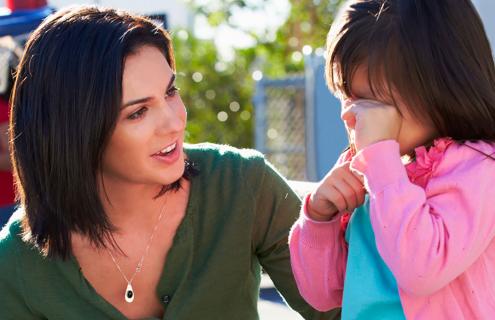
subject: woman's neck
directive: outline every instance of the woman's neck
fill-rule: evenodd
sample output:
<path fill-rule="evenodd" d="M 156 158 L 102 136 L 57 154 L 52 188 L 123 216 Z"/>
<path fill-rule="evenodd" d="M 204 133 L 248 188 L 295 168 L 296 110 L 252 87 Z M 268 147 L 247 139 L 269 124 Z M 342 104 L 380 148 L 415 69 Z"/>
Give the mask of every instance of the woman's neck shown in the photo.
<path fill-rule="evenodd" d="M 118 182 L 111 181 L 107 179 L 102 186 L 100 196 L 105 212 L 112 224 L 120 230 L 125 230 L 132 227 L 137 228 L 141 227 L 145 228 L 156 221 L 156 218 L 168 197 L 168 193 L 156 198 L 162 187 L 161 185 L 133 184 L 120 181 Z"/>

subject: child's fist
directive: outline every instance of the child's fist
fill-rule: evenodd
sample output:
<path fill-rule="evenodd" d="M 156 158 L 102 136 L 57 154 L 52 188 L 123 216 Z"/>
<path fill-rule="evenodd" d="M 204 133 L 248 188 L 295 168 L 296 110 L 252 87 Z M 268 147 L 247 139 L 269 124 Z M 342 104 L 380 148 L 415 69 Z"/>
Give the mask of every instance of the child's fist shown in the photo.
<path fill-rule="evenodd" d="M 345 124 L 350 136 L 351 141 L 355 146 L 358 151 L 374 143 L 385 140 L 397 140 L 398 138 L 402 122 L 402 119 L 396 107 L 384 104 L 380 102 L 372 100 L 362 100 L 357 100 L 347 101 L 343 104 L 342 109 L 341 117 Z"/>
<path fill-rule="evenodd" d="M 311 219 L 319 221 L 330 221 L 338 212 L 347 211 L 352 211 L 364 203 L 365 195 L 365 191 L 361 177 L 350 170 L 350 162 L 348 161 L 337 165 L 329 172 L 319 184 L 316 190 L 310 196 L 307 208 L 307 214 Z"/>

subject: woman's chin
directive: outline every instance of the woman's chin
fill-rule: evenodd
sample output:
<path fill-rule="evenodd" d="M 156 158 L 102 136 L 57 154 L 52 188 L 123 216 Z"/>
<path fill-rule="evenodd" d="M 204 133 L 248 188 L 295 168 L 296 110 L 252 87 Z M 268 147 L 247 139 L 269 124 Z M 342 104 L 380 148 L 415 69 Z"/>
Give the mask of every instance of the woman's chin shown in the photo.
<path fill-rule="evenodd" d="M 169 172 L 167 172 L 162 175 L 162 179 L 160 179 L 162 185 L 170 185 L 178 181 L 182 178 L 183 175 L 185 170 L 185 165 L 183 157 L 177 164 L 167 170 Z"/>

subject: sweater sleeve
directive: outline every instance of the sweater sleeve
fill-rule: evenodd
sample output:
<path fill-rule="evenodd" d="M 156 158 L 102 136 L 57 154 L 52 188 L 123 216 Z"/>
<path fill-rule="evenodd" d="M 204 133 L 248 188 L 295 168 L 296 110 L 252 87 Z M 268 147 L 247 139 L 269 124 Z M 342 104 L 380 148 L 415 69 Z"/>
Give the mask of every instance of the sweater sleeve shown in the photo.
<path fill-rule="evenodd" d="M 365 176 L 366 185 L 370 195 L 370 215 L 379 253 L 394 275 L 401 290 L 414 295 L 429 295 L 441 289 L 460 275 L 482 254 L 494 236 L 495 218 L 493 203 L 495 167 L 494 162 L 485 156 L 464 146 L 454 145 L 448 149 L 425 188 L 419 186 L 411 182 L 400 159 L 399 146 L 395 141 L 384 141 L 369 146 L 358 153 L 351 163 L 351 167 Z M 387 169 L 383 170 L 383 164 L 387 164 Z"/>
<path fill-rule="evenodd" d="M 253 244 L 255 253 L 264 269 L 269 275 L 278 291 L 280 292 L 291 308 L 297 311 L 306 319 L 337 319 L 340 313 L 338 309 L 323 313 L 319 312 L 307 304 L 299 294 L 291 268 L 288 244 L 288 236 L 290 228 L 297 218 L 300 207 L 300 200 L 290 188 L 287 183 L 271 165 L 265 162 L 261 174 L 257 176 L 258 186 L 255 193 L 256 211 L 253 233 Z"/>
<path fill-rule="evenodd" d="M 306 198 L 300 217 L 291 231 L 289 242 L 292 268 L 300 292 L 304 299 L 318 310 L 325 311 L 342 305 L 342 298 L 347 255 L 347 246 L 341 231 L 340 224 L 340 215 L 328 222 L 320 222 L 312 220 L 307 216 L 307 203 L 309 198 L 309 194 Z"/>
<path fill-rule="evenodd" d="M 19 240 L 14 237 L 9 231 L 8 225 L 2 231 L 0 234 L 0 313 L 0 319 L 11 320 L 24 319 L 28 320 L 41 319 L 41 317 L 35 315 L 28 306 L 25 297 L 25 290 L 20 279 L 20 270 L 17 249 Z"/>
<path fill-rule="evenodd" d="M 343 289 L 347 258 L 347 246 L 341 230 L 341 218 L 343 213 L 339 213 L 333 220 L 326 222 L 314 221 L 307 216 L 307 205 L 310 198 L 307 194 L 298 220 L 293 226 L 289 238 L 289 243 L 292 268 L 297 285 L 301 294 L 308 303 L 318 310 L 328 310 L 342 306 Z M 346 161 L 350 161 L 352 157 L 350 149 L 341 155 L 335 165 L 339 165 Z"/>

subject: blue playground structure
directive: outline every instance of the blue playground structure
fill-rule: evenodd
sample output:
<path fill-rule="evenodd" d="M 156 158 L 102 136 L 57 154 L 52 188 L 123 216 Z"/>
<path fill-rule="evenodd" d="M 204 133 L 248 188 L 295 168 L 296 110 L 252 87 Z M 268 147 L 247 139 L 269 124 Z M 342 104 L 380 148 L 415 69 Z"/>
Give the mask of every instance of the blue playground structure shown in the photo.
<path fill-rule="evenodd" d="M 44 7 L 32 9 L 24 9 L 13 11 L 10 10 L 6 7 L 0 9 L 0 37 L 7 36 L 19 36 L 27 34 L 36 28 L 42 21 L 47 16 L 52 13 L 52 9 L 48 6 L 44 6 Z"/>
<path fill-rule="evenodd" d="M 325 61 L 323 55 L 312 54 L 305 56 L 305 73 L 283 79 L 262 79 L 257 82 L 255 95 L 253 101 L 255 108 L 255 148 L 264 153 L 267 157 L 285 176 L 291 180 L 315 182 L 321 180 L 333 165 L 347 145 L 347 134 L 340 117 L 340 101 L 331 94 L 326 85 L 324 74 Z"/>
<path fill-rule="evenodd" d="M 10 73 L 17 63 L 24 44 L 29 35 L 47 16 L 53 12 L 53 9 L 48 6 L 46 0 L 6 0 L 7 7 L 0 7 L 0 94 L 5 94 L 9 87 Z"/>

